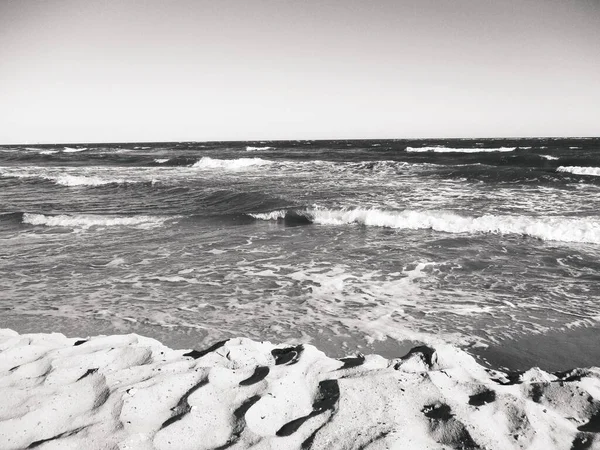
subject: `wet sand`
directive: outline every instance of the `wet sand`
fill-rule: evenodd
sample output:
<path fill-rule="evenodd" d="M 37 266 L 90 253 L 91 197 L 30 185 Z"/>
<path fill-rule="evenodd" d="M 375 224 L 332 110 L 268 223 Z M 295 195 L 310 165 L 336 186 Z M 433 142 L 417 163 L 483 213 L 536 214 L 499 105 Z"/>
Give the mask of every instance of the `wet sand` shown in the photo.
<path fill-rule="evenodd" d="M 569 370 L 578 367 L 600 366 L 600 325 L 595 327 L 579 328 L 561 332 L 554 332 L 542 335 L 533 335 L 514 340 L 506 340 L 502 344 L 482 349 L 473 349 L 468 351 L 486 365 L 494 368 L 507 369 L 511 371 L 521 371 L 536 367 L 552 372 Z"/>

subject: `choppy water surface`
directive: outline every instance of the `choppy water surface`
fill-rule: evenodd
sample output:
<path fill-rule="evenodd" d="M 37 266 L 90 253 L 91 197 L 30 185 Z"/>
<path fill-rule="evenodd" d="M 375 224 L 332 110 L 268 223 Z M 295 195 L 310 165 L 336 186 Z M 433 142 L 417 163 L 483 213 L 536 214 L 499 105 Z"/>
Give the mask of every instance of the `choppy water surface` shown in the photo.
<path fill-rule="evenodd" d="M 567 140 L 339 141 L 74 145 L 64 146 L 0 147 L 0 325 L 22 331 L 58 331 L 79 335 L 137 331 L 176 346 L 198 346 L 235 335 L 277 341 L 296 339 L 311 341 L 331 353 L 344 354 L 357 348 L 388 353 L 402 339 L 441 338 L 465 345 L 502 343 L 523 336 L 598 326 L 600 319 L 600 139 Z"/>

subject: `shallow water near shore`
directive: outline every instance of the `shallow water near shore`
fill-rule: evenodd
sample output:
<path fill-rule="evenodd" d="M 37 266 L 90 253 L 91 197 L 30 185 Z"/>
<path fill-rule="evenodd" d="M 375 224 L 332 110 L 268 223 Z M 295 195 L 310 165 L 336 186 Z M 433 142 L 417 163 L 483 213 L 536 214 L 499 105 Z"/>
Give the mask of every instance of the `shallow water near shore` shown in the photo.
<path fill-rule="evenodd" d="M 600 147 L 599 139 L 537 140 L 355 141 L 135 144 L 14 147 L 0 147 L 0 326 L 23 332 L 61 332 L 71 336 L 136 333 L 156 338 L 174 348 L 201 348 L 223 339 L 240 336 L 275 342 L 310 342 L 334 358 L 356 353 L 377 353 L 389 358 L 401 356 L 417 342 L 451 342 L 495 365 L 517 370 L 536 365 L 551 371 L 578 366 L 600 365 L 598 335 L 600 316 Z"/>

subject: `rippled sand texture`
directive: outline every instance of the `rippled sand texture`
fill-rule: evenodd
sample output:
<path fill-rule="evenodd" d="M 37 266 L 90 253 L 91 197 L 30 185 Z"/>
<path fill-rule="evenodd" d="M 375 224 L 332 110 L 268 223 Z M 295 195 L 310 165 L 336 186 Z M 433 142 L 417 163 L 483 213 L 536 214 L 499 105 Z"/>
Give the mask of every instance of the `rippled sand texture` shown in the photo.
<path fill-rule="evenodd" d="M 539 449 L 600 448 L 600 370 L 595 368 L 552 374 L 534 368 L 523 373 L 506 373 L 484 369 L 463 351 L 448 345 L 415 347 L 402 358 L 388 360 L 376 355 L 331 359 L 311 345 L 286 346 L 235 338 L 200 351 L 171 350 L 153 339 L 132 335 L 71 339 L 58 334 L 21 335 L 9 330 L 0 330 L 0 383 L 4 399 L 0 406 L 0 447 L 7 450 L 24 448 L 97 449 L 113 447 L 143 449 L 279 448 L 292 449 L 348 448 L 381 449 L 386 448 Z"/>

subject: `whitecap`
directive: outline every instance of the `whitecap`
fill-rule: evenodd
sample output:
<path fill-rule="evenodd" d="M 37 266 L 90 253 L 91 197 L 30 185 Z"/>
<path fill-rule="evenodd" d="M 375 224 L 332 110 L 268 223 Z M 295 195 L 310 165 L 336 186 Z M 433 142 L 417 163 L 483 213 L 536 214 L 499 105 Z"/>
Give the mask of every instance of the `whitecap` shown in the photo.
<path fill-rule="evenodd" d="M 83 215 L 68 215 L 64 214 L 58 215 L 48 215 L 32 213 L 24 213 L 22 223 L 40 226 L 73 228 L 86 229 L 93 227 L 132 226 L 132 227 L 149 228 L 160 226 L 166 221 L 174 217 L 146 216 L 148 215 L 136 216 L 110 216 L 82 214 Z"/>
<path fill-rule="evenodd" d="M 543 240 L 600 244 L 600 220 L 587 217 L 541 216 L 503 215 L 464 216 L 453 212 L 434 210 L 412 210 L 394 211 L 360 208 L 348 208 L 332 209 L 315 207 L 294 213 L 304 216 L 313 223 L 325 225 L 342 225 L 353 224 L 398 229 L 430 229 L 436 231 L 450 233 L 484 233 L 525 235 Z M 265 220 L 277 220 L 286 216 L 280 210 L 269 213 L 253 214 L 255 218 Z"/>
<path fill-rule="evenodd" d="M 273 163 L 274 162 L 258 158 L 242 158 L 226 160 L 220 159 L 215 159 L 208 157 L 203 157 L 192 166 L 193 168 L 206 169 L 235 170 L 243 170 L 249 168 L 265 166 Z"/>
<path fill-rule="evenodd" d="M 163 164 L 169 161 L 171 159 L 169 158 L 156 158 L 158 159 L 154 159 L 154 163 L 155 162 L 159 164 Z"/>
<path fill-rule="evenodd" d="M 488 148 L 456 148 L 442 147 L 430 146 L 428 147 L 407 147 L 406 150 L 408 152 L 425 152 L 448 153 L 470 153 L 493 152 L 509 152 L 514 151 L 517 147 L 510 147 Z"/>
<path fill-rule="evenodd" d="M 592 167 L 570 166 L 561 166 L 556 169 L 558 173 L 559 172 L 571 173 L 574 174 L 579 175 L 600 176 L 600 167 Z"/>
<path fill-rule="evenodd" d="M 549 155 L 538 155 L 542 158 L 544 158 L 548 160 L 557 160 L 560 158 L 558 157 L 557 157 Z"/>
<path fill-rule="evenodd" d="M 78 148 L 64 147 L 63 152 L 66 153 L 70 153 L 81 152 L 87 150 L 87 148 Z"/>

